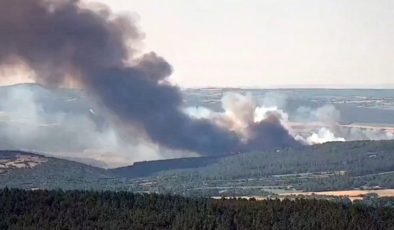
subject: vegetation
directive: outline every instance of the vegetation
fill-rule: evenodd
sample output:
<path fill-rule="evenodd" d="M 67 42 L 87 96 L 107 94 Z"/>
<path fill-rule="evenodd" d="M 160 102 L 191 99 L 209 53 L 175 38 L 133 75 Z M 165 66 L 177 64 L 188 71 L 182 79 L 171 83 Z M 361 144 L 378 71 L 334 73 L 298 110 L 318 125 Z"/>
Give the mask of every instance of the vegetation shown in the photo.
<path fill-rule="evenodd" d="M 320 145 L 263 152 L 252 152 L 213 158 L 179 159 L 137 163 L 133 166 L 110 170 L 106 170 L 74 162 L 47 157 L 48 161 L 33 168 L 16 169 L 5 173 L 0 173 L 0 187 L 10 187 L 28 189 L 36 188 L 45 189 L 59 189 L 71 190 L 75 189 L 90 190 L 107 190 L 141 192 L 169 193 L 190 196 L 267 196 L 276 193 L 284 193 L 300 191 L 310 191 L 345 190 L 357 188 L 394 188 L 394 141 L 357 141 L 359 142 L 329 143 Z M 0 158 L 8 155 L 0 153 Z M 143 175 L 145 171 L 149 176 Z"/>
<path fill-rule="evenodd" d="M 166 191 L 184 195 L 216 195 L 237 196 L 241 194 L 248 195 L 252 194 L 257 196 L 272 192 L 315 191 L 338 190 L 345 190 L 357 188 L 394 188 L 394 141 L 358 141 L 356 142 L 332 143 L 298 148 L 284 149 L 268 152 L 256 152 L 234 155 L 222 158 L 215 163 L 204 167 L 162 171 L 155 176 L 151 176 L 150 180 L 156 183 L 157 192 Z"/>
<path fill-rule="evenodd" d="M 37 188 L 56 189 L 60 188 L 65 189 L 105 189 L 105 184 L 110 184 L 110 181 L 115 180 L 116 177 L 112 175 L 109 171 L 79 163 L 55 158 L 46 158 L 47 162 L 40 164 L 33 168 L 16 168 L 6 173 L 0 174 L 0 187 L 13 187 L 27 189 Z M 7 157 L 13 157 L 11 156 L 21 153 L 19 152 L 2 151 L 0 154 L 0 159 Z"/>
<path fill-rule="evenodd" d="M 207 167 L 197 169 L 197 171 L 188 170 L 182 170 L 182 175 L 186 172 L 196 173 L 209 179 L 232 179 L 254 177 L 260 177 L 269 175 L 288 174 L 302 173 L 325 172 L 345 171 L 354 176 L 359 176 L 379 172 L 394 171 L 394 141 L 356 141 L 354 142 L 346 142 L 328 143 L 319 145 L 296 148 L 283 149 L 279 149 L 275 151 L 261 152 L 256 152 L 234 155 L 223 158 L 218 162 Z M 178 171 L 170 171 L 162 175 L 167 175 L 176 173 Z"/>
<path fill-rule="evenodd" d="M 375 208 L 357 204 L 347 204 L 337 203 L 321 200 L 305 200 L 301 199 L 289 200 L 267 200 L 261 201 L 240 199 L 216 200 L 200 198 L 196 199 L 165 195 L 149 194 L 135 194 L 123 192 L 52 191 L 31 191 L 11 189 L 0 190 L 0 229 L 124 229 L 394 229 L 394 208 L 380 207 Z"/>

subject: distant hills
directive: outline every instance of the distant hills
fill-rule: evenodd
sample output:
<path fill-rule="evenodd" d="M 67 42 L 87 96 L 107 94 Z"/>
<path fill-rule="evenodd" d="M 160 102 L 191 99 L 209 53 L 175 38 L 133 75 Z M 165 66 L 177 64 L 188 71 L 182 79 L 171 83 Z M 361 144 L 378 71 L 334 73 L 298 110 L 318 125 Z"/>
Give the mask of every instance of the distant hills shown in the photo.
<path fill-rule="evenodd" d="M 28 189 L 44 188 L 53 189 L 60 188 L 64 189 L 123 190 L 137 192 L 147 192 L 170 193 L 194 196 L 237 195 L 253 195 L 274 194 L 298 191 L 313 191 L 338 190 L 360 188 L 394 188 L 394 141 L 359 141 L 355 142 L 333 143 L 289 149 L 279 149 L 267 152 L 253 152 L 228 156 L 216 157 L 186 158 L 135 163 L 131 166 L 107 170 L 75 162 L 18 151 L 0 151 L 0 160 L 1 164 L 19 159 L 19 164 L 26 164 L 20 162 L 21 158 L 29 160 L 37 158 L 39 163 L 24 167 L 16 167 L 6 170 L 0 168 L 0 187 L 14 187 Z"/>

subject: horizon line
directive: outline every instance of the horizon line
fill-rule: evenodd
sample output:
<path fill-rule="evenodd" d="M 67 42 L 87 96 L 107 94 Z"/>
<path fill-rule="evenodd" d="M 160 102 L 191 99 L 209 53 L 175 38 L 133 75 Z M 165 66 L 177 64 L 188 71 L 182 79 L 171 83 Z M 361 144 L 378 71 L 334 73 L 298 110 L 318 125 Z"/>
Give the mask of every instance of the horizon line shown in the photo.
<path fill-rule="evenodd" d="M 253 90 L 276 89 L 322 89 L 353 90 L 368 90 L 366 89 L 375 90 L 394 90 L 394 84 L 387 84 L 365 85 L 329 85 L 307 84 L 303 85 L 293 84 L 276 85 L 260 86 L 208 86 L 210 85 L 204 86 L 183 86 L 175 84 L 178 87 L 182 89 L 238 89 Z M 38 85 L 44 87 L 46 87 L 39 83 L 29 82 L 24 83 L 20 83 L 0 85 L 0 87 L 6 87 L 22 85 Z M 60 88 L 68 88 L 66 87 L 57 87 Z"/>

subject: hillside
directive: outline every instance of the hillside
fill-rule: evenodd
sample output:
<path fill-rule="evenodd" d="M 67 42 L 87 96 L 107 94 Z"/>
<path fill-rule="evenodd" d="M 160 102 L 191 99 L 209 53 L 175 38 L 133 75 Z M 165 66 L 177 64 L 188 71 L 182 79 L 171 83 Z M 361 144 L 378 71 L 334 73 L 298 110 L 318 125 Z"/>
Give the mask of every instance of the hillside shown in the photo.
<path fill-rule="evenodd" d="M 279 174 L 306 173 L 325 171 L 345 171 L 354 175 L 363 175 L 380 171 L 394 171 L 394 141 L 356 141 L 354 142 L 340 142 L 294 148 L 278 149 L 274 151 L 260 152 L 252 152 L 227 156 L 173 159 L 156 161 L 138 162 L 131 166 L 114 169 L 112 171 L 126 177 L 137 177 L 141 176 L 154 175 L 162 171 L 168 171 L 165 175 L 176 173 L 181 169 L 195 169 L 202 168 L 192 173 L 198 173 L 208 178 L 226 178 L 230 179 L 254 176 L 262 176 Z M 181 172 L 192 172 L 189 170 L 184 170 Z"/>
<path fill-rule="evenodd" d="M 263 152 L 252 152 L 220 157 L 186 158 L 136 163 L 132 166 L 108 170 L 70 161 L 53 158 L 22 152 L 0 151 L 0 186 L 30 189 L 38 188 L 53 189 L 87 189 L 165 193 L 179 194 L 189 196 L 262 196 L 309 191 L 313 192 L 335 190 L 370 189 L 389 189 L 394 188 L 394 141 L 360 141 L 356 142 L 330 143 L 319 145 Z M 8 169 L 2 168 L 1 164 L 9 165 Z M 11 159 L 14 163 L 5 163 Z"/>
<path fill-rule="evenodd" d="M 254 152 L 228 156 L 217 159 L 212 163 L 202 167 L 197 165 L 186 169 L 175 169 L 162 171 L 144 179 L 150 183 L 148 191 L 165 192 L 172 192 L 185 195 L 201 195 L 205 196 L 226 195 L 265 195 L 275 193 L 284 193 L 300 191 L 317 191 L 351 189 L 359 188 L 363 189 L 394 188 L 394 141 L 360 141 L 356 142 L 330 143 L 319 145 L 288 149 L 280 149 L 270 152 Z M 148 163 L 139 163 L 139 171 L 143 171 L 144 165 L 148 171 L 152 165 Z M 172 160 L 172 164 L 176 164 L 176 160 Z M 126 175 L 123 170 L 122 175 Z"/>
<path fill-rule="evenodd" d="M 304 173 L 344 171 L 349 175 L 358 176 L 384 171 L 394 171 L 394 141 L 357 141 L 353 142 L 345 142 L 329 143 L 318 145 L 295 148 L 279 149 L 275 151 L 261 152 L 253 152 L 229 156 L 221 159 L 216 163 L 197 171 L 197 172 L 206 177 L 212 179 L 225 178 L 229 179 L 283 174 Z"/>
<path fill-rule="evenodd" d="M 103 182 L 115 178 L 107 171 L 102 169 L 71 161 L 64 160 L 51 157 L 47 157 L 21 151 L 0 151 L 0 187 L 15 187 L 27 189 L 35 189 L 39 188 L 54 189 L 60 188 L 65 189 L 102 189 Z"/>
<path fill-rule="evenodd" d="M 183 158 L 163 160 L 151 161 L 137 162 L 130 166 L 123 167 L 117 168 L 110 170 L 115 174 L 125 177 L 130 178 L 144 177 L 154 175 L 160 172 L 165 171 L 180 169 L 186 169 L 204 167 L 213 164 L 217 162 L 222 158 L 227 156 L 214 156 L 210 157 L 201 157 Z"/>

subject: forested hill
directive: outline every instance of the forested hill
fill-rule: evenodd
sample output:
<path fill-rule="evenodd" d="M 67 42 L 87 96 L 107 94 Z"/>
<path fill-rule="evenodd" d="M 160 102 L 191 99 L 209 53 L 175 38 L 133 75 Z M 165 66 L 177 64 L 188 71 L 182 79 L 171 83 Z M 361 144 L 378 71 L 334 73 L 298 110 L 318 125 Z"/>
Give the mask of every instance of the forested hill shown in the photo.
<path fill-rule="evenodd" d="M 173 169 L 160 172 L 148 178 L 152 185 L 148 191 L 171 192 L 184 195 L 211 196 L 242 196 L 246 195 L 259 196 L 265 196 L 272 193 L 276 194 L 301 191 L 310 191 L 315 192 L 319 191 L 340 190 L 394 188 L 394 141 L 356 141 L 351 142 L 326 143 L 326 144 L 296 148 L 280 149 L 264 152 L 251 152 L 224 157 L 209 165 L 201 167 L 182 169 Z"/>
<path fill-rule="evenodd" d="M 295 190 L 302 191 L 346 190 L 362 188 L 394 188 L 394 141 L 359 141 L 355 142 L 329 143 L 320 145 L 283 149 L 278 149 L 274 151 L 251 152 L 214 158 L 187 158 L 137 163 L 133 166 L 117 169 L 107 170 L 75 162 L 21 152 L 0 151 L 0 187 L 13 187 L 27 189 L 87 189 L 167 193 L 204 196 L 220 196 L 251 195 L 256 196 L 291 192 Z"/>
<path fill-rule="evenodd" d="M 232 155 L 221 159 L 217 162 L 199 170 L 198 173 L 211 178 L 242 178 L 254 176 L 261 176 L 298 173 L 307 173 L 327 171 L 345 171 L 354 176 L 359 176 L 372 173 L 394 171 L 394 141 L 355 141 L 353 142 L 335 142 L 318 145 L 295 148 L 279 149 L 275 151 L 261 152 L 251 152 L 242 154 Z"/>
<path fill-rule="evenodd" d="M 146 176 L 161 172 L 176 173 L 180 171 L 197 173 L 201 176 L 213 178 L 240 178 L 281 174 L 314 172 L 329 171 L 344 171 L 349 172 L 353 175 L 362 175 L 385 171 L 394 171 L 394 141 L 355 141 L 351 142 L 334 142 L 317 145 L 292 148 L 279 149 L 271 151 L 259 151 L 219 157 L 186 158 L 147 162 L 138 162 L 132 166 L 111 170 L 115 173 L 125 176 L 131 177 Z"/>
<path fill-rule="evenodd" d="M 51 189 L 56 189 L 60 188 L 65 189 L 106 189 L 105 184 L 110 186 L 112 185 L 107 183 L 115 178 L 108 170 L 90 166 L 80 163 L 31 153 L 23 151 L 18 151 L 0 150 L 0 187 L 14 187 L 28 189 L 42 188 Z"/>
<path fill-rule="evenodd" d="M 174 196 L 150 194 L 135 194 L 123 192 L 92 192 L 72 191 L 64 192 L 59 190 L 55 191 L 38 191 L 12 190 L 0 190 L 0 229 L 394 229 L 394 209 L 387 207 L 372 208 L 357 204 L 347 204 L 337 203 L 321 200 L 268 200 L 262 201 L 248 200 L 215 200 L 201 198 L 197 199 L 185 198 Z"/>
<path fill-rule="evenodd" d="M 130 166 L 122 167 L 109 170 L 115 174 L 125 177 L 133 178 L 138 177 L 144 177 L 153 175 L 163 171 L 182 169 L 198 168 L 207 166 L 213 164 L 217 162 L 222 158 L 227 156 L 212 156 L 208 157 L 196 157 L 184 158 L 161 160 L 149 161 L 137 162 Z"/>

